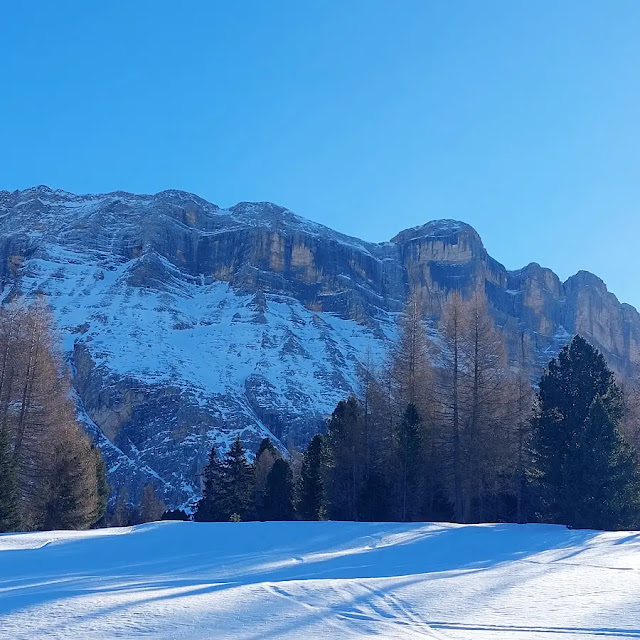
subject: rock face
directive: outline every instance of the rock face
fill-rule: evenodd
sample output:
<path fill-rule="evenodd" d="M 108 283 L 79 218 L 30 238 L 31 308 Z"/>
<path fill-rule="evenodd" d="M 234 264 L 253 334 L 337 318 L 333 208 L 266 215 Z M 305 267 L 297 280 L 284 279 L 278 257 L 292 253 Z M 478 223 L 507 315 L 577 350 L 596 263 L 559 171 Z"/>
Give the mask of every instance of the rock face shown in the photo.
<path fill-rule="evenodd" d="M 357 387 L 359 365 L 367 354 L 381 360 L 395 334 L 397 317 L 411 291 L 422 293 L 428 315 L 435 321 L 450 291 L 485 292 L 498 325 L 505 331 L 514 361 L 523 334 L 532 348 L 533 366 L 540 367 L 574 334 L 579 332 L 601 349 L 617 372 L 628 374 L 640 363 L 640 317 L 633 307 L 619 303 L 598 277 L 582 271 L 562 283 L 553 272 L 534 263 L 512 273 L 488 255 L 477 232 L 462 222 L 441 220 L 403 231 L 388 243 L 372 244 L 340 234 L 271 203 L 242 203 L 224 210 L 194 195 L 174 190 L 145 196 L 121 192 L 84 196 L 38 187 L 12 193 L 0 191 L 0 300 L 23 294 L 45 293 L 55 310 L 73 374 L 82 419 L 100 442 L 115 487 L 126 487 L 134 500 L 146 483 L 154 482 L 170 505 L 186 504 L 199 494 L 199 474 L 213 443 L 223 449 L 239 434 L 251 449 L 267 434 L 284 444 L 301 445 L 323 425 L 323 419 L 341 398 Z"/>

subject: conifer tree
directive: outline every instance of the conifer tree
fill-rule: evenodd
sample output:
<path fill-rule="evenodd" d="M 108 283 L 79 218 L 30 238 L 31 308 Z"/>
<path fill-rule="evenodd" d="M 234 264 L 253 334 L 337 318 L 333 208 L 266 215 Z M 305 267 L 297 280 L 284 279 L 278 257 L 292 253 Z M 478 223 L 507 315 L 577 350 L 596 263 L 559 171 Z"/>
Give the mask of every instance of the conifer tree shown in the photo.
<path fill-rule="evenodd" d="M 194 516 L 194 520 L 202 522 L 207 522 L 224 520 L 229 519 L 223 517 L 222 507 L 222 502 L 224 494 L 224 482 L 222 470 L 222 466 L 219 460 L 215 446 L 213 446 L 210 453 L 208 462 L 203 473 L 203 493 L 202 497 L 198 503 Z"/>
<path fill-rule="evenodd" d="M 487 308 L 484 296 L 477 293 L 468 300 L 456 293 L 451 296 L 444 308 L 441 320 L 441 346 L 438 385 L 440 433 L 439 462 L 442 466 L 453 510 L 453 519 L 458 522 L 479 521 L 498 517 L 500 495 L 511 488 L 507 479 L 510 475 L 509 458 L 510 442 L 508 429 L 512 418 L 506 391 L 508 377 L 503 336 L 496 328 Z"/>
<path fill-rule="evenodd" d="M 624 442 L 611 411 L 607 408 L 605 400 L 599 395 L 593 402 L 583 429 L 572 437 L 571 447 L 575 453 L 567 458 L 567 474 L 571 480 L 568 484 L 564 498 L 567 505 L 568 524 L 576 528 L 588 528 L 613 530 L 635 528 L 640 524 L 640 476 L 637 458 L 629 446 Z"/>
<path fill-rule="evenodd" d="M 378 522 L 387 521 L 392 519 L 392 510 L 390 497 L 391 487 L 389 477 L 394 475 L 387 470 L 385 474 L 383 470 L 373 468 L 369 474 L 362 486 L 358 502 L 358 517 L 360 521 Z"/>
<path fill-rule="evenodd" d="M 399 502 L 399 516 L 402 521 L 414 520 L 418 515 L 421 495 L 420 491 L 421 475 L 424 471 L 421 455 L 422 450 L 421 435 L 421 418 L 414 403 L 409 403 L 398 426 L 396 440 L 396 457 L 398 480 Z"/>
<path fill-rule="evenodd" d="M 539 517 L 544 521 L 562 523 L 572 526 L 609 528 L 615 526 L 638 526 L 638 472 L 635 459 L 624 442 L 619 427 L 624 408 L 622 395 L 602 354 L 577 335 L 551 362 L 541 379 L 537 396 L 537 412 L 533 422 L 532 476 L 533 480 L 532 492 L 535 498 Z"/>
<path fill-rule="evenodd" d="M 495 515 L 497 494 L 502 490 L 501 476 L 507 474 L 508 442 L 506 423 L 509 419 L 506 395 L 503 391 L 507 381 L 505 346 L 503 335 L 496 328 L 487 308 L 485 296 L 477 293 L 464 305 L 467 318 L 462 344 L 464 359 L 462 410 L 465 418 L 463 434 L 464 466 L 464 503 L 463 518 L 465 522 L 485 521 Z"/>
<path fill-rule="evenodd" d="M 348 400 L 339 402 L 328 423 L 328 438 L 331 464 L 329 472 L 329 483 L 328 490 L 330 501 L 330 518 L 338 520 L 358 520 L 357 508 L 364 478 L 364 467 L 362 454 L 364 433 L 361 407 L 354 396 L 350 396 Z"/>
<path fill-rule="evenodd" d="M 222 464 L 223 482 L 224 491 L 221 502 L 222 512 L 226 520 L 236 515 L 243 521 L 254 519 L 253 480 L 252 470 L 246 459 L 244 448 L 239 436 L 232 445 Z"/>
<path fill-rule="evenodd" d="M 0 533 L 9 532 L 17 530 L 19 526 L 18 496 L 16 471 L 13 453 L 8 435 L 4 429 L 0 428 Z"/>
<path fill-rule="evenodd" d="M 463 422 L 461 418 L 462 378 L 465 370 L 463 344 L 466 322 L 463 297 L 459 294 L 453 293 L 444 307 L 440 321 L 442 344 L 438 382 L 438 392 L 440 408 L 439 418 L 444 430 L 442 452 L 445 459 L 445 479 L 449 483 L 454 522 L 462 522 L 464 515 L 464 479 L 465 475 L 464 456 Z"/>
<path fill-rule="evenodd" d="M 92 525 L 95 521 L 99 499 L 98 492 L 98 479 L 95 458 L 87 437 L 80 433 L 79 427 L 74 423 L 69 423 L 57 431 L 55 442 L 51 443 L 51 462 L 47 470 L 47 490 L 42 503 L 42 526 L 45 530 L 58 529 L 85 529 Z"/>
<path fill-rule="evenodd" d="M 178 509 L 172 509 L 164 512 L 161 517 L 161 520 L 170 521 L 189 521 L 190 519 L 188 514 L 184 510 Z"/>
<path fill-rule="evenodd" d="M 273 444 L 270 438 L 267 437 L 262 439 L 259 446 L 255 456 L 256 460 L 266 451 L 270 453 L 274 459 L 279 456 L 279 452 Z"/>
<path fill-rule="evenodd" d="M 403 408 L 412 403 L 419 407 L 430 400 L 431 388 L 428 342 L 422 316 L 422 302 L 419 296 L 414 293 L 410 297 L 399 321 L 400 334 L 398 340 L 393 349 L 391 371 L 395 383 L 397 399 Z"/>
<path fill-rule="evenodd" d="M 263 506 L 264 520 L 281 521 L 294 520 L 294 492 L 293 475 L 289 463 L 282 458 L 278 458 L 275 462 L 268 476 L 267 481 Z"/>
<path fill-rule="evenodd" d="M 507 393 L 510 399 L 508 416 L 511 426 L 510 434 L 512 441 L 512 452 L 509 457 L 512 465 L 513 492 L 515 496 L 515 522 L 520 523 L 526 522 L 528 506 L 527 495 L 527 471 L 531 432 L 531 424 L 533 404 L 533 391 L 528 364 L 532 359 L 529 346 L 524 335 L 522 333 L 520 337 L 519 362 L 519 369 L 511 378 Z"/>
<path fill-rule="evenodd" d="M 300 517 L 306 520 L 325 520 L 327 515 L 327 497 L 325 484 L 327 471 L 327 464 L 324 437 L 318 434 L 313 437 L 303 455 L 299 486 L 297 509 Z"/>
<path fill-rule="evenodd" d="M 357 510 L 359 519 L 371 521 L 385 520 L 389 519 L 390 502 L 388 477 L 393 464 L 393 445 L 396 408 L 400 401 L 392 395 L 400 388 L 397 384 L 399 377 L 393 378 L 393 374 L 398 374 L 400 369 L 395 360 L 399 353 L 397 349 L 387 367 L 380 369 L 380 376 L 375 367 L 371 354 L 368 350 L 360 370 L 360 388 L 359 399 L 362 412 L 363 435 L 362 456 L 363 460 L 362 481 L 358 499 Z M 384 389 L 385 377 L 390 385 L 391 394 L 387 394 Z"/>
<path fill-rule="evenodd" d="M 76 418 L 68 373 L 65 369 L 55 336 L 52 313 L 42 297 L 31 303 L 19 302 L 0 309 L 0 429 L 10 436 L 17 478 L 21 529 L 64 528 L 81 528 L 95 524 L 104 508 L 97 489 L 99 459 L 92 450 L 90 444 Z"/>
<path fill-rule="evenodd" d="M 96 474 L 97 497 L 95 505 L 95 511 L 91 517 L 93 526 L 99 525 L 104 527 L 104 521 L 111 489 L 108 483 L 106 468 L 104 460 L 97 446 L 92 445 L 91 450 L 93 455 Z"/>
<path fill-rule="evenodd" d="M 254 487 L 254 500 L 256 513 L 259 519 L 263 520 L 268 519 L 264 512 L 264 503 L 268 477 L 279 454 L 268 438 L 264 438 L 261 443 L 253 465 Z"/>
<path fill-rule="evenodd" d="M 636 371 L 621 387 L 624 396 L 625 406 L 625 413 L 621 427 L 625 439 L 633 448 L 636 453 L 640 456 L 640 366 L 638 366 Z"/>

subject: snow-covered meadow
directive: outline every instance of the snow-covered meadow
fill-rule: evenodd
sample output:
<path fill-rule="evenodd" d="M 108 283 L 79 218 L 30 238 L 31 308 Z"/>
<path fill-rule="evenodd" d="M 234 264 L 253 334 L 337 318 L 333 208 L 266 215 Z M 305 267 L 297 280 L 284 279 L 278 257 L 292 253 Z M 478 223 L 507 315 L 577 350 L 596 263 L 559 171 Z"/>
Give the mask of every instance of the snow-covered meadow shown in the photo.
<path fill-rule="evenodd" d="M 274 523 L 185 523 L 165 522 L 128 528 L 77 532 L 6 534 L 0 537 L 0 637 L 9 639 L 60 638 L 169 638 L 251 640 L 333 638 L 442 638 L 478 640 L 584 640 L 588 638 L 640 638 L 640 533 L 571 531 L 559 526 L 527 525 L 380 524 L 320 522 Z"/>

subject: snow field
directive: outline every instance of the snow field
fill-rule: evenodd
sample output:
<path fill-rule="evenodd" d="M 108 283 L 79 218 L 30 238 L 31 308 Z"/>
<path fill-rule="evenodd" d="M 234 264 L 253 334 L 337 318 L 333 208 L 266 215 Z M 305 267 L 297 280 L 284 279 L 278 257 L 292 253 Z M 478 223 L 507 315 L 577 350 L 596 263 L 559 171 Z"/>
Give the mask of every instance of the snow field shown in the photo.
<path fill-rule="evenodd" d="M 575 531 L 552 525 L 473 525 L 310 522 L 281 523 L 196 523 L 166 522 L 128 528 L 78 532 L 7 534 L 0 536 L 0 639 L 54 638 L 176 638 L 229 640 L 310 639 L 330 635 L 333 640 L 372 637 L 395 639 L 428 638 L 482 640 L 580 640 L 602 638 L 640 638 L 640 533 Z"/>

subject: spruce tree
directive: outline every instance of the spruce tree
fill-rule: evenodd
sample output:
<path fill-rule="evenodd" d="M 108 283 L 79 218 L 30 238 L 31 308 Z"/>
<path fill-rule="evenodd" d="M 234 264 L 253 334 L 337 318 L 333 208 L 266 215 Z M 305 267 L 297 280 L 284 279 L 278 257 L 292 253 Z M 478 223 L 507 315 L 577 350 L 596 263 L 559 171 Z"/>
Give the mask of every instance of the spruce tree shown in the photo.
<path fill-rule="evenodd" d="M 640 525 L 640 477 L 636 455 L 624 441 L 615 419 L 607 408 L 605 400 L 598 396 L 592 405 L 583 429 L 572 437 L 571 446 L 574 453 L 567 459 L 567 474 L 573 481 L 568 485 L 564 496 L 567 506 L 568 524 L 576 528 L 606 529 L 611 530 L 635 528 Z"/>
<path fill-rule="evenodd" d="M 420 488 L 421 474 L 423 467 L 421 456 L 422 447 L 421 438 L 421 418 L 415 404 L 409 403 L 397 428 L 396 459 L 398 478 L 399 506 L 399 516 L 402 521 L 408 521 L 416 518 L 421 500 Z"/>
<path fill-rule="evenodd" d="M 542 376 L 537 397 L 537 412 L 533 422 L 532 477 L 531 493 L 540 519 L 547 522 L 563 523 L 573 527 L 607 528 L 638 525 L 638 471 L 634 457 L 623 440 L 619 427 L 624 408 L 622 395 L 602 354 L 577 335 L 550 363 L 548 371 Z"/>
<path fill-rule="evenodd" d="M 275 462 L 268 476 L 267 481 L 263 505 L 264 520 L 281 521 L 294 520 L 294 493 L 293 476 L 290 465 L 286 460 L 279 458 Z"/>
<path fill-rule="evenodd" d="M 98 500 L 98 477 L 96 471 L 96 461 L 87 437 L 81 433 L 77 424 L 71 423 L 63 427 L 57 435 L 57 440 L 52 447 L 50 464 L 47 470 L 47 489 L 42 508 L 42 526 L 45 530 L 60 529 L 86 529 L 95 522 Z"/>
<path fill-rule="evenodd" d="M 0 533 L 15 531 L 19 528 L 19 515 L 17 482 L 15 462 L 11 445 L 5 430 L 0 427 Z"/>
<path fill-rule="evenodd" d="M 387 475 L 380 470 L 372 469 L 364 481 L 360 494 L 358 504 L 358 513 L 360 521 L 379 522 L 391 520 L 390 485 Z"/>
<path fill-rule="evenodd" d="M 274 459 L 279 456 L 279 452 L 273 444 L 270 438 L 267 437 L 262 439 L 261 441 L 255 457 L 256 461 L 261 455 L 261 454 L 267 451 L 272 455 Z"/>
<path fill-rule="evenodd" d="M 218 458 L 215 446 L 213 446 L 210 453 L 208 463 L 205 468 L 203 474 L 203 493 L 202 497 L 198 503 L 194 516 L 194 521 L 205 522 L 218 521 L 229 519 L 223 517 L 222 508 L 222 501 L 224 493 L 224 482 L 222 470 L 222 466 Z"/>
<path fill-rule="evenodd" d="M 255 511 L 259 520 L 266 520 L 267 516 L 264 512 L 264 503 L 268 477 L 278 456 L 277 452 L 268 439 L 262 441 L 253 465 L 254 487 L 254 499 Z M 269 442 L 269 446 L 262 446 L 265 442 Z"/>
<path fill-rule="evenodd" d="M 224 484 L 224 493 L 222 499 L 222 511 L 226 521 L 236 516 L 243 521 L 255 518 L 253 494 L 253 477 L 252 470 L 246 459 L 245 451 L 240 438 L 236 438 L 223 462 L 222 469 Z"/>
<path fill-rule="evenodd" d="M 337 520 L 358 520 L 357 506 L 365 477 L 365 466 L 362 453 L 365 448 L 364 443 L 364 426 L 361 408 L 356 398 L 352 395 L 348 400 L 339 402 L 328 423 L 328 437 L 330 456 L 329 482 L 328 491 L 330 500 L 329 504 L 330 518 Z"/>
<path fill-rule="evenodd" d="M 324 436 L 318 434 L 313 437 L 303 456 L 299 485 L 299 494 L 297 507 L 300 517 L 306 520 L 325 520 L 327 515 L 327 498 L 325 482 L 327 471 L 327 459 Z"/>

